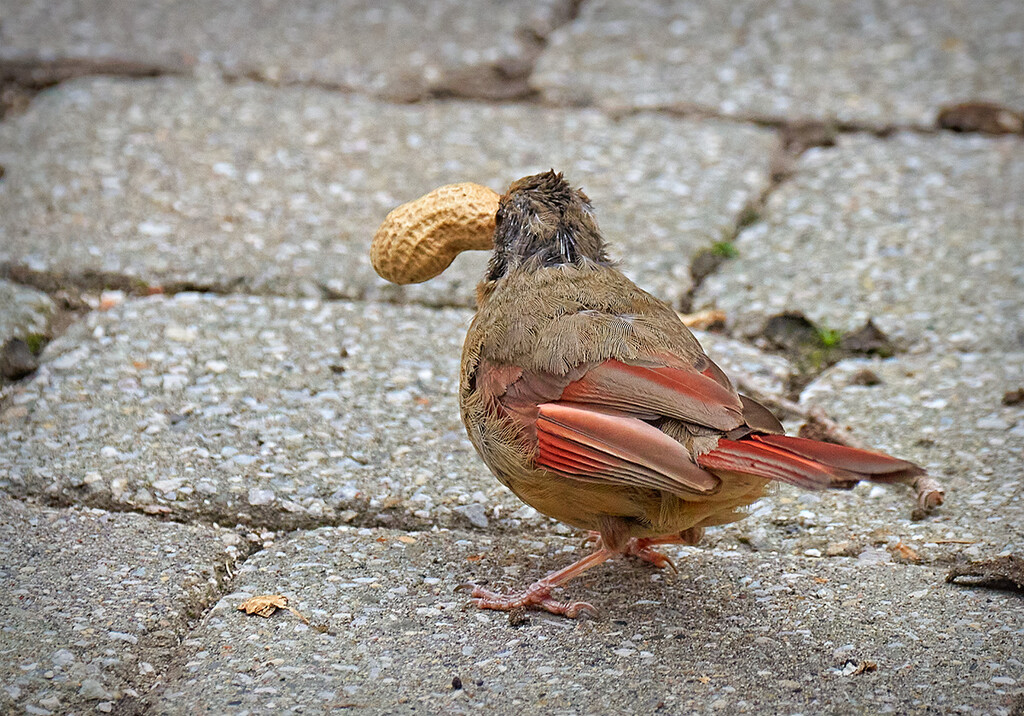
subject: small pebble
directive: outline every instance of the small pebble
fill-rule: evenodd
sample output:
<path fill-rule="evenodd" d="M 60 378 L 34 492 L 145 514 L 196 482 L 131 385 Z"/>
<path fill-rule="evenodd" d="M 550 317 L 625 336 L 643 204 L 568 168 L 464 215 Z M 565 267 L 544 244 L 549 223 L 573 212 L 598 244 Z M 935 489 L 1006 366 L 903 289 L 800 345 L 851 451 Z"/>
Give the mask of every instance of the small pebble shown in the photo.
<path fill-rule="evenodd" d="M 101 683 L 94 679 L 84 679 L 77 694 L 86 700 L 94 700 L 98 701 L 104 699 L 109 698 L 110 694 L 106 691 Z"/>

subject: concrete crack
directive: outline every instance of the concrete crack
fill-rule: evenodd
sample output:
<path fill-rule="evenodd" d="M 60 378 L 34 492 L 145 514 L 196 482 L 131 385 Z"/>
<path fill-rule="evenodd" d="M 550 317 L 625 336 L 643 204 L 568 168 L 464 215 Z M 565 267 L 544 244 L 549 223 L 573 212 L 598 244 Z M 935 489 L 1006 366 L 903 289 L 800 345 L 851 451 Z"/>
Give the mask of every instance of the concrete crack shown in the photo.
<path fill-rule="evenodd" d="M 23 110 L 37 93 L 45 89 L 76 78 L 101 75 L 137 78 L 151 78 L 166 75 L 184 74 L 187 69 L 184 65 L 164 65 L 126 60 L 77 58 L 72 57 L 53 60 L 16 59 L 0 60 L 0 121 L 10 112 Z"/>

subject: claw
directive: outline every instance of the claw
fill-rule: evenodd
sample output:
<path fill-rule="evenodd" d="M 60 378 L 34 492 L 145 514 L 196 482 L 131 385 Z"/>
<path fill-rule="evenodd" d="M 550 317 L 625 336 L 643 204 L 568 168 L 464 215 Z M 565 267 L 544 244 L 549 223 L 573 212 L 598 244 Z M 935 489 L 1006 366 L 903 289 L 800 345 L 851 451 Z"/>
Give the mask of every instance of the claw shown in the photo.
<path fill-rule="evenodd" d="M 581 548 L 585 548 L 589 546 L 600 546 L 601 538 L 600 532 L 593 530 L 588 530 L 586 535 L 582 539 L 580 546 Z"/>
<path fill-rule="evenodd" d="M 575 618 L 584 614 L 590 618 L 596 619 L 600 616 L 598 610 L 591 604 L 587 602 L 572 602 L 567 605 L 565 616 L 569 618 Z"/>
<path fill-rule="evenodd" d="M 503 595 L 477 587 L 471 593 L 471 601 L 479 608 L 506 611 L 518 608 L 532 608 L 544 610 L 557 615 L 575 618 L 585 614 L 593 618 L 599 614 L 594 606 L 586 602 L 562 602 L 550 597 L 551 586 L 539 582 L 532 585 L 521 593 L 513 595 Z"/>
<path fill-rule="evenodd" d="M 637 549 L 631 553 L 644 561 L 646 561 L 659 568 L 669 567 L 675 574 L 678 574 L 678 570 L 673 559 L 669 556 L 655 550 L 649 546 Z"/>

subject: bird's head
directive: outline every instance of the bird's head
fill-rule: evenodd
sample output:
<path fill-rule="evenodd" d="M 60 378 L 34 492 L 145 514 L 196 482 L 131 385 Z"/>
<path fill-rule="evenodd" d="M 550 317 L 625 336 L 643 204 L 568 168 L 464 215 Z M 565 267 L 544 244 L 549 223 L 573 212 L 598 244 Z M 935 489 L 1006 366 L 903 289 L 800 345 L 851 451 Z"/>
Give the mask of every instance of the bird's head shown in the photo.
<path fill-rule="evenodd" d="M 608 262 L 604 244 L 589 199 L 581 190 L 572 188 L 560 174 L 552 170 L 517 180 L 501 198 L 497 212 L 493 254 L 489 266 L 487 280 L 495 281 L 519 266 L 536 269 L 566 264 L 577 264 L 587 260 L 604 264 Z"/>

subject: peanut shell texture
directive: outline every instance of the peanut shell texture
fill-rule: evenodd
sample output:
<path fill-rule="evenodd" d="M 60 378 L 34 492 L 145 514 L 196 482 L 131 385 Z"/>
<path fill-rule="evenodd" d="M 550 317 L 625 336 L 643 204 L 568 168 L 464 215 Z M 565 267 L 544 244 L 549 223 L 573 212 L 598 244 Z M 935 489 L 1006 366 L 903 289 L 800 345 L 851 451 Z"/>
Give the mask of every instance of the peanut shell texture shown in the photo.
<path fill-rule="evenodd" d="M 370 250 L 371 262 L 375 270 L 382 278 L 397 284 L 421 283 L 442 273 L 460 252 L 467 250 L 488 250 L 492 248 L 499 194 L 487 187 L 473 183 L 459 183 L 440 187 L 417 199 L 400 206 L 389 213 L 375 234 Z"/>

